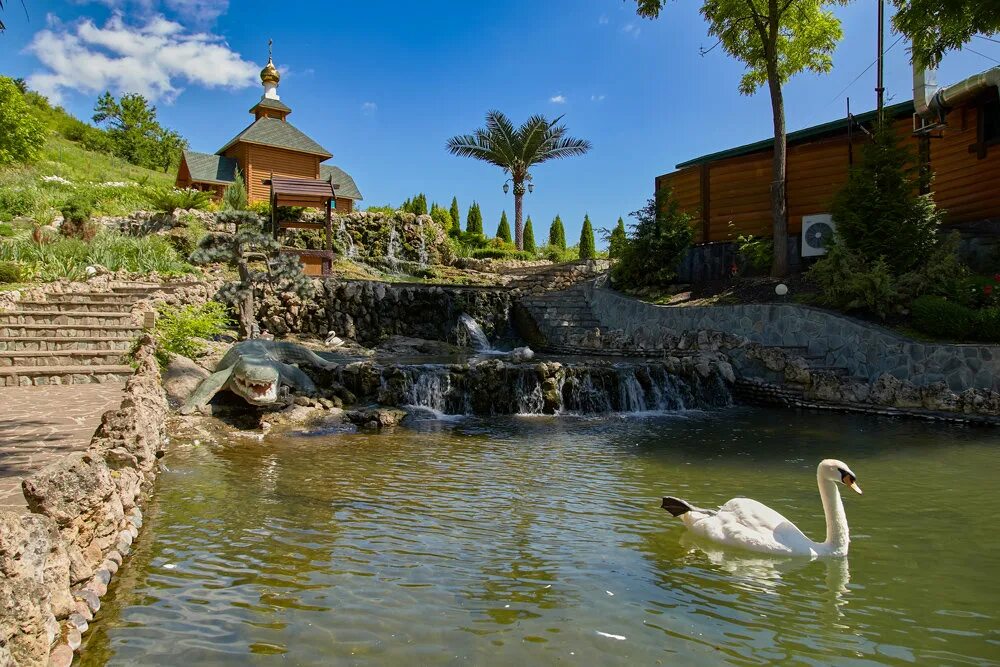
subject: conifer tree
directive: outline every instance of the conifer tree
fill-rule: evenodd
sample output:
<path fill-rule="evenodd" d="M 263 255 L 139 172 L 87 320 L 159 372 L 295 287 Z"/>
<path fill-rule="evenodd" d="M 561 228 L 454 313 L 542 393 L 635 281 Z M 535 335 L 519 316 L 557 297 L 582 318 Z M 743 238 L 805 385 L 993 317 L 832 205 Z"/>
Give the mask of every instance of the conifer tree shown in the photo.
<path fill-rule="evenodd" d="M 523 250 L 533 254 L 537 252 L 536 244 L 534 237 L 532 221 L 530 216 L 528 216 L 525 224 L 523 240 Z"/>
<path fill-rule="evenodd" d="M 467 217 L 466 228 L 466 233 L 483 234 L 483 223 L 481 211 L 478 203 L 474 201 L 470 207 Z"/>
<path fill-rule="evenodd" d="M 506 215 L 506 211 L 503 211 L 501 219 L 497 230 L 496 237 L 497 238 L 508 244 L 512 243 L 510 226 Z"/>
<path fill-rule="evenodd" d="M 579 256 L 581 260 L 593 260 L 596 256 L 595 238 L 591 222 L 588 215 L 586 215 L 583 223 L 579 245 Z"/>
<path fill-rule="evenodd" d="M 452 225 L 449 231 L 449 235 L 458 236 L 461 232 L 460 221 L 461 219 L 459 206 L 457 201 L 457 197 L 453 197 L 449 213 L 452 221 Z"/>
<path fill-rule="evenodd" d="M 626 230 L 623 220 L 620 216 L 616 226 L 608 238 L 609 246 L 608 251 L 610 259 L 617 259 L 621 257 L 624 247 L 628 240 Z"/>
<path fill-rule="evenodd" d="M 217 222 L 223 225 L 233 224 L 236 228 L 236 234 L 213 233 L 204 237 L 190 259 L 194 264 L 225 263 L 236 269 L 239 280 L 223 284 L 217 295 L 220 301 L 236 309 L 240 338 L 257 338 L 261 333 L 256 318 L 257 309 L 256 293 L 265 286 L 279 292 L 294 293 L 305 300 L 313 294 L 313 283 L 304 274 L 301 262 L 297 256 L 280 252 L 280 243 L 263 230 L 263 218 L 251 211 L 223 211 L 217 215 Z"/>
<path fill-rule="evenodd" d="M 565 233 L 562 221 L 558 214 L 554 219 L 550 227 L 549 234 L 549 245 L 557 248 L 565 251 L 566 247 Z"/>

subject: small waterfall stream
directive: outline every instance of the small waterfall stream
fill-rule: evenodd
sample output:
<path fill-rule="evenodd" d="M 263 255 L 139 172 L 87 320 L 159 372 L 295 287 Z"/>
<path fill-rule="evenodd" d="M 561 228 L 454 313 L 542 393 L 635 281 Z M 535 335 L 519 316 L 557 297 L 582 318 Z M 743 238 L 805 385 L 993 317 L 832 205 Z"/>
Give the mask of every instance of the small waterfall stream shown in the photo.
<path fill-rule="evenodd" d="M 466 313 L 460 313 L 458 320 L 464 326 L 472 343 L 474 348 L 479 352 L 487 353 L 493 350 L 492 346 L 484 331 L 477 321 Z"/>
<path fill-rule="evenodd" d="M 729 389 L 717 373 L 706 377 L 673 375 L 659 362 L 646 362 L 612 365 L 562 365 L 556 373 L 549 373 L 542 364 L 508 364 L 495 361 L 468 365 L 427 364 L 390 366 L 382 369 L 376 398 L 383 404 L 424 408 L 440 415 L 453 415 L 657 413 L 723 407 L 732 404 Z"/>
<path fill-rule="evenodd" d="M 421 268 L 428 266 L 428 255 L 426 239 L 425 240 L 424 233 L 423 221 L 419 216 L 417 220 L 418 238 L 418 262 Z"/>
<path fill-rule="evenodd" d="M 357 252 L 353 238 L 348 231 L 343 218 L 339 220 L 338 235 L 342 245 L 345 249 L 346 257 L 354 259 L 353 258 L 357 257 Z"/>

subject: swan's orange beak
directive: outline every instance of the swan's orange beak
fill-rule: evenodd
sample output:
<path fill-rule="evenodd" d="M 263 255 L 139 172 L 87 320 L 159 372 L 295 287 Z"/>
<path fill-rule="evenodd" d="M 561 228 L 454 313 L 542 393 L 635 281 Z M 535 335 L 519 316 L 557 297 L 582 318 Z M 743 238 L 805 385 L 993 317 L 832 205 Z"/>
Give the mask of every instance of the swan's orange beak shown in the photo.
<path fill-rule="evenodd" d="M 847 486 L 853 490 L 860 495 L 864 494 L 856 481 L 856 478 L 852 475 L 848 473 L 842 476 L 842 482 Z"/>

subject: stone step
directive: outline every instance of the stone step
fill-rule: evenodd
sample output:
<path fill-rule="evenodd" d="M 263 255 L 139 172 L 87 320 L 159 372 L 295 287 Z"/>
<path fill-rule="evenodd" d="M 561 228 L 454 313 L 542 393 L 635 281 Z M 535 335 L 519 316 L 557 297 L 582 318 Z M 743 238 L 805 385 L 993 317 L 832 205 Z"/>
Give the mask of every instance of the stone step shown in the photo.
<path fill-rule="evenodd" d="M 91 303 L 110 303 L 126 305 L 130 305 L 135 303 L 139 300 L 139 296 L 122 294 L 110 292 L 80 292 L 78 293 L 51 293 L 46 295 L 46 303 L 54 303 L 73 302 L 79 300 L 84 300 Z"/>
<path fill-rule="evenodd" d="M 821 371 L 830 372 L 842 376 L 848 376 L 850 373 L 847 368 L 838 366 L 818 365 L 809 365 L 809 371 Z"/>
<path fill-rule="evenodd" d="M 57 351 L 47 350 L 45 351 L 0 351 L 0 373 L 9 372 L 17 372 L 32 367 L 56 366 L 61 367 L 115 366 L 123 363 L 123 356 L 127 354 L 127 350 L 65 350 Z"/>
<path fill-rule="evenodd" d="M 131 347 L 133 342 L 131 337 L 90 337 L 27 336 L 23 337 L 0 337 L 0 351 L 59 351 L 82 350 L 126 351 Z"/>
<path fill-rule="evenodd" d="M 119 303 L 97 300 L 79 299 L 72 300 L 62 300 L 53 302 L 45 301 L 22 301 L 17 304 L 20 310 L 39 312 L 85 312 L 92 313 L 96 312 L 109 313 L 127 313 L 132 308 L 132 303 Z"/>
<path fill-rule="evenodd" d="M 77 325 L 69 326 L 61 324 L 0 324 L 0 338 L 9 337 L 48 337 L 71 338 L 104 338 L 131 339 L 138 336 L 142 330 L 134 326 L 129 325 L 115 326 L 89 325 Z"/>
<path fill-rule="evenodd" d="M 0 313 L 0 326 L 23 324 L 50 324 L 64 326 L 76 326 L 80 325 L 93 326 L 119 326 L 132 321 L 131 313 L 71 311 L 57 312 L 24 310 Z"/>
<path fill-rule="evenodd" d="M 119 383 L 125 382 L 133 373 L 133 369 L 126 365 L 95 365 L 91 366 L 47 366 L 8 368 L 0 368 L 0 386 L 24 386 L 58 384 Z"/>

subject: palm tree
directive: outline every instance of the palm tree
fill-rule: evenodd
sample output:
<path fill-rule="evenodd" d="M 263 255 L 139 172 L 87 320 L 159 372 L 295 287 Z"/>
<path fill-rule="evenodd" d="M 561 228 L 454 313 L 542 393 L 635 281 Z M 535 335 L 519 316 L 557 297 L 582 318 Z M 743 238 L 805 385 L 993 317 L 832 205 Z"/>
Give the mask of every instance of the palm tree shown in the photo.
<path fill-rule="evenodd" d="M 474 134 L 455 136 L 448 140 L 447 147 L 451 154 L 475 158 L 501 167 L 513 182 L 515 218 L 515 242 L 518 249 L 523 249 L 523 221 L 522 200 L 526 189 L 525 182 L 531 182 L 530 168 L 549 160 L 585 154 L 592 146 L 589 141 L 566 136 L 567 127 L 558 124 L 562 116 L 550 121 L 540 115 L 532 116 L 518 128 L 501 112 L 494 110 L 486 114 L 486 127 L 477 129 Z"/>

